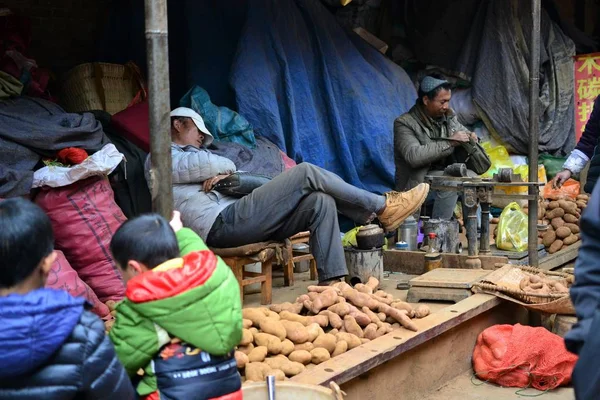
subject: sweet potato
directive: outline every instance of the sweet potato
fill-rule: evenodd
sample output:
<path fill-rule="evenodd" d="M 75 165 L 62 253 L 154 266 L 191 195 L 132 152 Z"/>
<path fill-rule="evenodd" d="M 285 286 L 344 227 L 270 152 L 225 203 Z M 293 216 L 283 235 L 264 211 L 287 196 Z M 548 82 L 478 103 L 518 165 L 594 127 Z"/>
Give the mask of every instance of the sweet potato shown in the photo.
<path fill-rule="evenodd" d="M 253 324 L 251 320 L 245 319 L 243 319 L 243 327 L 244 329 L 248 329 L 252 327 Z"/>
<path fill-rule="evenodd" d="M 311 361 L 312 363 L 317 365 L 330 359 L 332 357 L 331 356 L 330 352 L 323 348 L 314 348 L 310 353 L 312 357 Z"/>
<path fill-rule="evenodd" d="M 569 228 L 570 230 L 573 234 L 577 234 L 580 233 L 580 228 L 578 225 L 570 223 L 568 223 L 563 226 Z"/>
<path fill-rule="evenodd" d="M 247 355 L 251 354 L 250 353 L 255 347 L 253 343 L 251 343 L 245 346 L 238 346 L 237 350 Z"/>
<path fill-rule="evenodd" d="M 330 355 L 333 357 L 335 357 L 346 352 L 348 349 L 348 344 L 346 341 L 342 340 L 338 340 L 336 344 L 335 348 L 332 354 Z"/>
<path fill-rule="evenodd" d="M 298 362 L 304 365 L 311 363 L 312 357 L 311 353 L 309 351 L 303 350 L 298 350 L 300 351 L 295 351 L 291 353 L 288 357 L 290 361 L 294 362 Z"/>
<path fill-rule="evenodd" d="M 268 317 L 267 316 L 266 312 L 265 314 L 266 309 L 258 308 L 245 308 L 243 309 L 242 310 L 243 318 L 250 320 L 251 320 L 254 326 L 258 327 L 261 321 Z"/>
<path fill-rule="evenodd" d="M 339 331 L 338 329 L 333 329 L 328 332 L 326 332 L 335 336 Z"/>
<path fill-rule="evenodd" d="M 341 328 L 343 324 L 343 320 L 342 319 L 339 315 L 328 310 L 324 310 L 319 313 L 319 315 L 325 315 L 328 317 L 329 321 L 329 325 L 335 329 L 337 329 Z"/>
<path fill-rule="evenodd" d="M 304 316 L 298 315 L 287 311 L 283 311 L 279 314 L 281 319 L 282 320 L 286 320 L 291 321 L 298 322 L 305 326 L 307 326 L 313 323 L 318 323 L 321 327 L 325 328 L 329 325 L 329 321 L 327 316 L 323 315 L 309 316 Z"/>
<path fill-rule="evenodd" d="M 250 363 L 257 362 L 261 362 L 265 359 L 268 352 L 268 348 L 265 346 L 258 346 L 253 349 L 248 355 L 248 356 Z"/>
<path fill-rule="evenodd" d="M 562 217 L 556 217 L 558 218 L 554 218 L 551 220 L 551 224 L 552 226 L 555 230 L 563 226 L 565 222 Z"/>
<path fill-rule="evenodd" d="M 260 347 L 266 347 L 269 354 L 278 354 L 281 352 L 282 348 L 281 340 L 277 337 L 273 335 L 266 333 L 259 333 L 254 335 L 254 340 L 256 344 Z"/>
<path fill-rule="evenodd" d="M 322 286 L 310 285 L 312 286 L 308 286 L 307 289 L 309 292 L 313 292 L 320 293 L 324 292 L 333 288 L 335 290 L 339 290 L 334 286 Z M 340 292 L 337 293 L 340 294 Z"/>
<path fill-rule="evenodd" d="M 562 239 L 566 238 L 572 234 L 571 229 L 565 226 L 562 226 L 556 230 L 556 236 L 558 239 Z"/>
<path fill-rule="evenodd" d="M 383 323 L 380 319 L 378 315 L 365 306 L 365 307 L 362 308 L 362 310 L 370 319 L 372 324 L 375 324 L 378 328 L 383 325 Z"/>
<path fill-rule="evenodd" d="M 307 326 L 306 329 L 308 333 L 308 340 L 309 342 L 313 342 L 319 335 L 322 331 L 322 330 L 318 324 L 314 323 Z"/>
<path fill-rule="evenodd" d="M 309 339 L 309 334 L 305 326 L 300 323 L 295 321 L 281 320 L 281 324 L 283 325 L 286 330 L 286 337 L 291 340 L 295 344 L 299 344 L 307 342 Z"/>
<path fill-rule="evenodd" d="M 328 310 L 329 311 L 336 314 L 342 318 L 351 312 L 351 309 L 350 304 L 343 302 L 342 303 L 338 303 L 334 305 L 329 307 Z"/>
<path fill-rule="evenodd" d="M 371 309 L 376 309 L 379 302 L 370 297 L 368 294 L 358 292 L 358 291 L 348 286 L 342 289 L 342 295 L 351 303 L 355 306 L 361 308 L 365 305 Z"/>
<path fill-rule="evenodd" d="M 320 335 L 314 340 L 313 345 L 317 348 L 324 348 L 330 352 L 331 354 L 335 349 L 335 345 L 336 347 L 337 340 L 336 336 L 335 336 L 331 334 L 323 334 L 321 335 Z"/>
<path fill-rule="evenodd" d="M 259 326 L 261 330 L 265 333 L 270 334 L 276 336 L 280 340 L 284 340 L 287 334 L 285 329 L 281 322 L 270 318 L 261 321 Z"/>
<path fill-rule="evenodd" d="M 346 315 L 344 318 L 344 326 L 347 332 L 355 335 L 360 338 L 364 337 L 364 333 L 361 327 L 357 323 L 355 318 L 350 315 Z"/>
<path fill-rule="evenodd" d="M 335 304 L 338 296 L 336 289 L 331 288 L 331 289 L 324 291 L 318 295 L 319 296 L 312 301 L 305 301 L 304 306 L 309 310 L 315 314 L 318 314 L 321 310 L 331 306 Z"/>
<path fill-rule="evenodd" d="M 240 341 L 239 345 L 244 346 L 245 346 L 253 342 L 254 339 L 251 331 L 247 329 L 243 329 L 242 332 L 242 337 Z"/>
<path fill-rule="evenodd" d="M 364 284 L 360 283 L 355 285 L 354 284 L 354 288 L 360 292 L 363 293 L 369 294 L 373 294 L 373 290 L 369 287 Z"/>
<path fill-rule="evenodd" d="M 368 338 L 368 339 L 372 340 L 378 337 L 377 334 L 378 327 L 376 324 L 372 323 L 373 324 L 369 324 L 364 330 L 364 337 Z"/>
<path fill-rule="evenodd" d="M 248 364 L 249 360 L 248 356 L 244 353 L 240 351 L 235 351 L 234 356 L 236 360 L 238 370 L 239 369 L 241 369 L 245 368 L 246 364 Z"/>
<path fill-rule="evenodd" d="M 294 351 L 298 351 L 305 350 L 310 352 L 310 351 L 314 349 L 314 345 L 310 342 L 304 342 L 306 343 L 299 344 L 295 344 L 294 347 Z"/>
<path fill-rule="evenodd" d="M 427 305 L 419 304 L 414 310 L 415 319 L 416 318 L 423 318 L 429 315 L 430 314 L 430 310 L 428 306 Z"/>
<path fill-rule="evenodd" d="M 405 310 L 409 312 L 412 312 L 413 308 L 409 303 L 401 301 L 396 301 L 398 302 L 393 302 L 390 306 L 399 310 Z"/>
<path fill-rule="evenodd" d="M 564 244 L 562 240 L 558 239 L 549 247 L 548 252 L 550 253 L 548 254 L 553 254 L 560 250 Z"/>
<path fill-rule="evenodd" d="M 413 323 L 403 310 L 399 310 L 391 307 L 387 305 L 380 303 L 378 308 L 380 312 L 384 312 L 384 313 L 398 322 L 404 327 L 415 332 L 418 331 L 418 327 Z"/>
<path fill-rule="evenodd" d="M 303 306 L 302 302 L 293 303 L 287 302 L 279 304 L 274 304 L 270 306 L 270 310 L 277 313 L 281 313 L 283 311 L 287 311 L 295 314 L 299 314 L 302 310 L 304 306 Z"/>
<path fill-rule="evenodd" d="M 281 342 L 282 346 L 281 352 L 280 354 L 287 356 L 295 350 L 294 345 L 294 343 L 288 339 L 285 339 Z"/>
<path fill-rule="evenodd" d="M 563 244 L 567 246 L 571 245 L 577 242 L 578 241 L 578 237 L 576 235 L 572 234 L 563 240 Z"/>
<path fill-rule="evenodd" d="M 252 327 L 248 329 L 252 334 L 253 335 L 260 332 L 259 331 L 256 327 Z"/>
<path fill-rule="evenodd" d="M 363 312 L 356 307 L 350 304 L 349 305 L 350 312 L 348 315 L 352 316 L 360 326 L 367 326 L 371 321 L 369 317 Z"/>
<path fill-rule="evenodd" d="M 377 315 L 380 320 L 380 321 L 385 322 L 385 321 L 387 317 L 385 314 L 386 313 L 377 313 Z"/>
<path fill-rule="evenodd" d="M 369 278 L 365 285 L 371 288 L 372 292 L 375 292 L 377 288 L 378 288 L 380 283 L 379 280 L 374 277 L 369 277 Z"/>
<path fill-rule="evenodd" d="M 346 342 L 348 344 L 348 348 L 349 350 L 359 346 L 362 344 L 360 338 L 355 335 L 345 332 L 341 332 L 336 335 L 338 341 L 342 340 Z"/>
<path fill-rule="evenodd" d="M 561 217 L 565 215 L 565 210 L 561 208 L 557 208 L 551 210 L 546 213 L 546 218 L 551 220 L 555 218 Z"/>

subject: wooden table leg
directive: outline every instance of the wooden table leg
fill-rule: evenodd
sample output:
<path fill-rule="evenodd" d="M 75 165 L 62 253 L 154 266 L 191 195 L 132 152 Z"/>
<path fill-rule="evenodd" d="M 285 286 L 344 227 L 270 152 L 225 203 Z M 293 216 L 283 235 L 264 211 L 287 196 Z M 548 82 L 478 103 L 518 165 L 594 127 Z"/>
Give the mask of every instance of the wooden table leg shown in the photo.
<path fill-rule="evenodd" d="M 310 272 L 310 280 L 317 280 L 318 276 L 317 271 L 316 259 L 315 261 L 314 256 L 310 261 L 310 268 L 309 266 Z"/>
<path fill-rule="evenodd" d="M 271 304 L 272 300 L 272 258 L 262 263 L 262 272 L 265 276 L 265 281 L 261 283 L 261 304 L 266 305 Z"/>
<path fill-rule="evenodd" d="M 286 239 L 285 241 L 287 256 L 288 254 L 288 259 L 287 264 L 283 266 L 284 274 L 284 286 L 294 286 L 294 271 L 293 252 L 293 248 L 290 239 Z"/>

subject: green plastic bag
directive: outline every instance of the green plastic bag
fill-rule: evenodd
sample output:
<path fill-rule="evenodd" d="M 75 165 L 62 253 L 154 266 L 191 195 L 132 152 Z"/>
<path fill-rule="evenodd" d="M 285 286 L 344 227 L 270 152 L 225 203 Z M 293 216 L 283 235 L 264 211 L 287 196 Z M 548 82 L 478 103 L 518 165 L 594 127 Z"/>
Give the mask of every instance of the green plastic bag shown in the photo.
<path fill-rule="evenodd" d="M 345 247 L 356 247 L 357 243 L 356 236 L 359 230 L 362 226 L 358 226 L 348 231 L 343 235 L 342 240 L 342 245 Z"/>
<path fill-rule="evenodd" d="M 539 163 L 545 166 L 547 176 L 547 180 L 550 181 L 562 170 L 563 165 L 566 161 L 566 157 L 558 157 L 552 156 L 548 154 L 540 154 L 539 157 Z"/>
<path fill-rule="evenodd" d="M 504 208 L 500 216 L 498 226 L 498 230 L 496 238 L 496 245 L 498 249 L 502 250 L 520 252 L 527 250 L 528 246 L 528 216 L 524 213 L 516 202 L 512 202 Z"/>

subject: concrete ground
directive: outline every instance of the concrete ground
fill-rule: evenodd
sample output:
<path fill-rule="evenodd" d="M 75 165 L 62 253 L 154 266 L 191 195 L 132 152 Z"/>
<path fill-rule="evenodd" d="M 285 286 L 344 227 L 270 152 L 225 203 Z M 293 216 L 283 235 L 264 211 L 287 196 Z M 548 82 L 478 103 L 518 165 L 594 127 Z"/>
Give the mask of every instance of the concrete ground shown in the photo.
<path fill-rule="evenodd" d="M 572 388 L 561 388 L 547 392 L 542 392 L 532 389 L 521 390 L 516 388 L 504 388 L 475 379 L 470 371 L 454 379 L 441 388 L 421 400 L 501 400 L 528 399 L 534 396 L 541 395 L 539 399 L 550 400 L 571 400 L 575 399 L 574 393 Z"/>

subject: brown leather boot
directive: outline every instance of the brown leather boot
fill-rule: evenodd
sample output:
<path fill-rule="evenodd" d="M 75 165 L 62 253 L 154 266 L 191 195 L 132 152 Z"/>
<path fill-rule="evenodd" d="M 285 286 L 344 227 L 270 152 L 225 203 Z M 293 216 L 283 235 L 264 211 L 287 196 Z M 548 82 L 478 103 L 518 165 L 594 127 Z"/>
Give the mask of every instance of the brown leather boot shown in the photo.
<path fill-rule="evenodd" d="M 393 231 L 398 228 L 401 223 L 418 209 L 419 209 L 428 196 L 429 190 L 429 185 L 425 183 L 421 183 L 416 187 L 406 192 L 397 192 L 393 191 L 385 193 L 386 199 L 386 204 L 385 209 L 377 217 L 382 224 L 386 232 Z"/>

